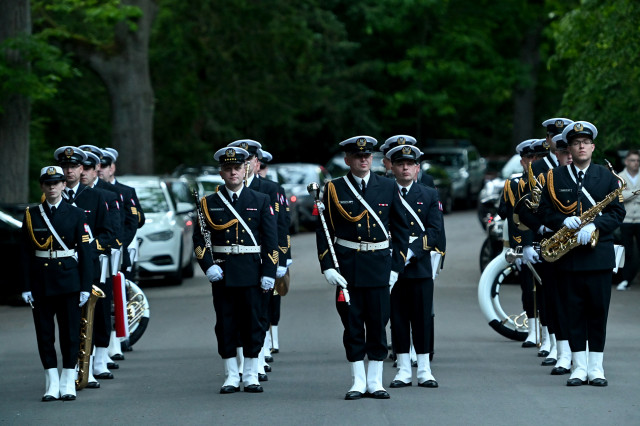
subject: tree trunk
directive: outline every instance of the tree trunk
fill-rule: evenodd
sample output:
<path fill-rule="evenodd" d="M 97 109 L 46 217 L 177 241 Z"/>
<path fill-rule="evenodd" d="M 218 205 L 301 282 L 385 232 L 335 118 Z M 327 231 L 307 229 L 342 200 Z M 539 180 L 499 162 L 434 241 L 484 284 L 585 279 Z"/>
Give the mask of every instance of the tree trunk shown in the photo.
<path fill-rule="evenodd" d="M 106 86 L 110 97 L 112 117 L 112 146 L 119 151 L 118 166 L 118 173 L 153 174 L 153 125 L 154 95 L 149 72 L 149 41 L 152 24 L 157 12 L 157 3 L 152 0 L 122 0 L 123 4 L 139 7 L 143 12 L 137 23 L 138 27 L 136 32 L 131 31 L 126 23 L 117 24 L 115 30 L 115 53 L 109 53 L 93 51 L 81 55 L 87 59 L 91 67 L 100 77 Z"/>
<path fill-rule="evenodd" d="M 534 138 L 536 134 L 541 133 L 534 130 L 535 95 L 538 79 L 538 72 L 540 59 L 539 54 L 539 47 L 542 24 L 532 28 L 525 34 L 521 45 L 520 56 L 521 63 L 526 70 L 526 76 L 522 82 L 516 88 L 514 92 L 513 138 L 512 145 L 514 147 L 524 140 Z"/>
<path fill-rule="evenodd" d="M 0 99 L 0 150 L 0 203 L 24 203 L 28 201 L 29 141 L 30 106 L 28 98 L 20 95 L 11 95 L 4 99 Z M 31 34 L 31 25 L 30 4 L 29 0 L 1 0 L 0 5 L 0 43 L 8 38 L 23 34 Z M 23 68 L 25 72 L 29 72 L 29 64 L 22 61 L 19 52 L 0 52 L 8 58 L 10 63 Z"/>

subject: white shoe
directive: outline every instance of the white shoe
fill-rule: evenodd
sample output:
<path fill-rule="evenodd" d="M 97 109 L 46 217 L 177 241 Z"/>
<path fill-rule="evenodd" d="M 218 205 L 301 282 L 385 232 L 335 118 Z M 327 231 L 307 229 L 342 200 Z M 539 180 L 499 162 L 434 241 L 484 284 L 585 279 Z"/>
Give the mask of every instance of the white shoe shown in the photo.
<path fill-rule="evenodd" d="M 92 389 L 100 388 L 100 384 L 94 376 L 93 373 L 94 359 L 94 355 L 90 355 L 90 361 L 89 365 L 88 374 L 87 388 L 94 388 Z"/>
<path fill-rule="evenodd" d="M 112 379 L 113 377 L 112 373 L 108 370 L 107 363 L 109 362 L 108 353 L 108 348 L 104 347 L 94 347 L 94 357 L 93 374 L 99 378 L 104 379 Z"/>
<path fill-rule="evenodd" d="M 391 388 L 403 387 L 407 386 L 411 386 L 412 382 L 411 358 L 409 353 L 403 353 L 401 354 L 397 354 L 397 373 L 390 385 Z"/>
<path fill-rule="evenodd" d="M 50 368 L 45 370 L 45 393 L 42 398 L 42 401 L 46 402 L 56 400 L 60 398 L 59 377 L 57 368 Z"/>
<path fill-rule="evenodd" d="M 579 386 L 587 383 L 587 353 L 585 350 L 580 352 L 572 352 L 572 362 L 571 375 L 568 381 L 567 380 L 567 385 L 572 386 Z"/>
<path fill-rule="evenodd" d="M 590 352 L 588 355 L 588 361 L 587 374 L 590 384 L 597 386 L 607 386 L 607 381 L 604 375 L 603 364 L 603 352 Z"/>
<path fill-rule="evenodd" d="M 570 347 L 568 340 L 558 340 L 556 344 L 557 348 L 557 361 L 555 367 L 558 368 L 562 367 L 563 368 L 569 370 L 571 366 L 572 353 Z"/>
<path fill-rule="evenodd" d="M 75 368 L 71 369 L 64 369 L 63 367 L 59 381 L 59 387 L 61 396 L 60 398 L 64 401 L 68 401 L 75 400 L 76 398 L 75 378 L 76 374 Z"/>
<path fill-rule="evenodd" d="M 425 387 L 434 388 L 438 387 L 438 384 L 431 372 L 429 354 L 418 354 L 417 356 L 418 368 L 417 372 L 418 386 Z"/>
<path fill-rule="evenodd" d="M 373 398 L 378 399 L 388 399 L 389 395 L 382 385 L 383 361 L 376 361 L 368 360 L 367 383 L 367 391 Z"/>
<path fill-rule="evenodd" d="M 244 358 L 244 368 L 242 376 L 243 384 L 245 387 L 252 385 L 259 385 L 258 374 L 258 358 Z"/>
<path fill-rule="evenodd" d="M 619 291 L 623 291 L 627 290 L 628 286 L 628 282 L 626 279 L 618 284 L 617 289 Z"/>
<path fill-rule="evenodd" d="M 349 390 L 347 394 L 346 399 L 356 399 L 360 398 L 365 395 L 367 384 L 367 380 L 365 370 L 364 361 L 350 362 L 352 381 L 352 386 Z M 350 396 L 348 396 L 352 393 L 355 393 Z"/>
<path fill-rule="evenodd" d="M 124 359 L 124 356 L 121 349 L 121 343 L 120 339 L 116 335 L 116 331 L 112 331 L 110 336 L 110 340 L 108 348 L 108 354 L 111 359 L 121 360 Z"/>
<path fill-rule="evenodd" d="M 225 381 L 223 384 L 220 393 L 231 393 L 239 391 L 240 382 L 240 378 L 236 356 L 232 358 L 224 359 L 225 371 Z"/>
<path fill-rule="evenodd" d="M 279 351 L 278 327 L 279 326 L 272 325 L 271 328 L 271 340 L 272 346 L 271 344 L 272 353 L 278 353 Z"/>
<path fill-rule="evenodd" d="M 244 359 L 243 348 L 241 347 L 237 347 L 237 353 L 236 357 L 238 365 L 238 368 L 239 372 L 243 372 L 244 370 Z"/>
<path fill-rule="evenodd" d="M 555 363 L 558 357 L 557 344 L 555 336 L 555 334 L 550 334 L 549 336 L 550 346 L 549 353 L 546 358 L 542 365 L 555 365 Z"/>
<path fill-rule="evenodd" d="M 536 318 L 529 318 L 527 322 L 528 322 L 528 333 L 527 337 L 523 343 L 521 347 L 533 347 L 537 346 L 537 338 L 539 338 L 538 321 Z"/>

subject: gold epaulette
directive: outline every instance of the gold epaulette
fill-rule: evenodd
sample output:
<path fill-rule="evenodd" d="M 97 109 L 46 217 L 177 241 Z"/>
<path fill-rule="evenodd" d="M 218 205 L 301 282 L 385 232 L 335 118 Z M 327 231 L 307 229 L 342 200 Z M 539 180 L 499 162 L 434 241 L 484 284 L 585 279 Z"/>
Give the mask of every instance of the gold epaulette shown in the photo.
<path fill-rule="evenodd" d="M 523 194 L 526 189 L 526 183 L 524 179 L 520 179 L 518 183 L 519 193 L 519 194 Z"/>
<path fill-rule="evenodd" d="M 544 186 L 546 181 L 543 173 L 540 173 L 538 177 L 538 180 L 541 185 Z"/>
<path fill-rule="evenodd" d="M 26 223 L 29 234 L 32 240 L 38 249 L 42 250 L 46 250 L 51 246 L 53 237 L 50 235 L 44 244 L 39 244 L 34 234 L 31 219 L 29 207 L 27 207 L 25 211 Z M 43 196 L 44 198 L 44 193 Z"/>
<path fill-rule="evenodd" d="M 505 183 L 504 192 L 504 198 L 505 202 L 509 202 L 513 207 L 515 204 L 515 197 L 511 189 L 511 183 L 510 179 L 507 179 Z"/>
<path fill-rule="evenodd" d="M 224 224 L 218 225 L 214 224 L 212 219 L 210 217 L 207 205 L 206 197 L 202 197 L 201 202 L 202 210 L 206 221 L 209 226 L 213 229 L 217 231 L 223 230 L 228 228 L 238 223 L 238 220 L 235 218 Z"/>
<path fill-rule="evenodd" d="M 572 213 L 576 210 L 577 206 L 577 201 L 566 207 L 557 197 L 555 193 L 554 183 L 553 178 L 553 169 L 550 169 L 547 173 L 547 187 L 551 198 L 554 204 L 559 211 L 564 214 L 568 215 Z"/>

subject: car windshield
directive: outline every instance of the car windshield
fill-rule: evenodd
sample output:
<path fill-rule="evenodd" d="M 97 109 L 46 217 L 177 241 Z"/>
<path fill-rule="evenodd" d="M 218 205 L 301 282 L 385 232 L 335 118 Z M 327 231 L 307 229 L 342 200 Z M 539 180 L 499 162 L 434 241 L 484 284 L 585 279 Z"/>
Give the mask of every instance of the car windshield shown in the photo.
<path fill-rule="evenodd" d="M 520 163 L 520 155 L 514 155 L 503 167 L 500 174 L 503 179 L 509 179 L 513 175 L 522 173 L 523 169 Z"/>
<path fill-rule="evenodd" d="M 200 185 L 202 186 L 202 190 L 203 194 L 199 194 L 200 196 L 204 196 L 209 195 L 215 193 L 218 186 L 224 184 L 224 182 L 203 181 L 199 181 Z"/>
<path fill-rule="evenodd" d="M 457 153 L 428 152 L 423 154 L 423 159 L 447 167 L 461 167 L 464 165 L 463 154 Z"/>
<path fill-rule="evenodd" d="M 141 205 L 145 213 L 150 213 L 167 212 L 170 210 L 164 193 L 160 187 L 136 187 L 136 191 Z"/>

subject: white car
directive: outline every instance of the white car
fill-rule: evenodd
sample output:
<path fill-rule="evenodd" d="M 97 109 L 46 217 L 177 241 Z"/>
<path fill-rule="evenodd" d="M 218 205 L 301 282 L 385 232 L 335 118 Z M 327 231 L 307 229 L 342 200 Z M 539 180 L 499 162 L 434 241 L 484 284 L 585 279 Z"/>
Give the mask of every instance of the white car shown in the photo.
<path fill-rule="evenodd" d="M 140 279 L 164 279 L 171 284 L 178 285 L 182 283 L 183 276 L 193 276 L 193 244 L 192 237 L 194 229 L 194 224 L 191 214 L 194 208 L 193 204 L 175 201 L 165 183 L 159 176 L 122 176 L 117 179 L 122 183 L 135 188 L 141 205 L 145 214 L 145 223 L 143 227 L 137 230 L 136 238 L 141 241 L 137 265 Z"/>
<path fill-rule="evenodd" d="M 224 180 L 218 175 L 211 174 L 209 175 L 203 175 L 196 177 L 195 181 L 200 198 L 201 197 L 210 195 L 216 192 L 219 185 L 224 185 Z"/>

